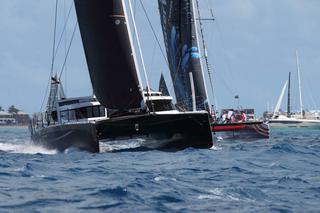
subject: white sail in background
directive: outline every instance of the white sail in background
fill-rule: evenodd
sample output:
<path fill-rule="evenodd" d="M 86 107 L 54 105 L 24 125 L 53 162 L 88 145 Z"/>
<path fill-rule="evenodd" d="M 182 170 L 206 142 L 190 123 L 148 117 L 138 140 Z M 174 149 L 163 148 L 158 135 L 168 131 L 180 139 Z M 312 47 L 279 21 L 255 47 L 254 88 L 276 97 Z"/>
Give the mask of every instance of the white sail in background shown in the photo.
<path fill-rule="evenodd" d="M 274 111 L 273 116 L 274 117 L 277 115 L 279 115 L 279 111 L 281 106 L 281 104 L 283 100 L 286 88 L 287 88 L 288 82 L 289 81 L 286 81 L 283 87 L 280 95 L 278 100 Z"/>

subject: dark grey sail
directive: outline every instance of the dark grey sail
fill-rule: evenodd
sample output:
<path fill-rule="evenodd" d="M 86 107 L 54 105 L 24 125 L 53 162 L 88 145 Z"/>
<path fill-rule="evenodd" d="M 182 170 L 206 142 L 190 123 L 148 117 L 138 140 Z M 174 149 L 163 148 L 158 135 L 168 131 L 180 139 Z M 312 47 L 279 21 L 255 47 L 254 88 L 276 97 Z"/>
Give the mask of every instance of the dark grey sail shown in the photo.
<path fill-rule="evenodd" d="M 197 36 L 194 15 L 192 0 L 158 0 L 160 12 L 161 21 L 164 37 L 171 75 L 177 100 L 177 104 L 187 110 L 193 110 L 192 97 L 192 81 L 190 81 L 190 73 L 192 73 L 193 82 L 194 86 L 196 102 L 196 108 L 199 110 L 206 109 L 207 96 L 202 72 L 201 61 L 201 56 L 197 40 Z"/>
<path fill-rule="evenodd" d="M 162 94 L 162 95 L 166 96 L 170 96 L 170 94 L 165 81 L 163 74 L 161 74 L 159 85 L 159 90 Z"/>
<path fill-rule="evenodd" d="M 90 75 L 94 93 L 101 104 L 108 108 L 122 110 L 142 107 L 140 106 L 143 99 L 133 55 L 133 50 L 130 41 L 130 36 L 129 34 L 123 1 L 119 0 L 74 0 L 81 34 Z"/>

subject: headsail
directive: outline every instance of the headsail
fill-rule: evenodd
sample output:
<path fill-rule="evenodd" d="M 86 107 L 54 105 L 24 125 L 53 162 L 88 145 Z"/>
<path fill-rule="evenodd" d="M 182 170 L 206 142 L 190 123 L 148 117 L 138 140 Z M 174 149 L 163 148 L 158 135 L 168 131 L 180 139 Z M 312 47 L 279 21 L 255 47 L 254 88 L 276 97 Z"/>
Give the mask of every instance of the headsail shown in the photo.
<path fill-rule="evenodd" d="M 74 0 L 83 43 L 92 84 L 95 95 L 101 103 L 108 108 L 124 110 L 123 109 L 139 108 L 143 99 L 140 84 L 137 73 L 137 68 L 135 64 L 134 57 L 133 48 L 131 44 L 128 26 L 128 21 L 126 15 L 124 1 L 118 0 Z"/>
<path fill-rule="evenodd" d="M 165 81 L 163 74 L 162 73 L 160 78 L 159 85 L 159 91 L 163 94 L 161 95 L 170 96 L 170 94 Z"/>
<path fill-rule="evenodd" d="M 196 109 L 206 109 L 207 96 L 202 72 L 201 61 L 201 56 L 198 43 L 194 15 L 192 0 L 158 0 L 161 18 L 161 22 L 164 36 L 168 59 L 175 92 L 177 100 L 177 104 L 187 110 L 193 110 L 192 101 L 192 92 L 190 78 L 191 75 L 194 81 L 196 104 Z"/>

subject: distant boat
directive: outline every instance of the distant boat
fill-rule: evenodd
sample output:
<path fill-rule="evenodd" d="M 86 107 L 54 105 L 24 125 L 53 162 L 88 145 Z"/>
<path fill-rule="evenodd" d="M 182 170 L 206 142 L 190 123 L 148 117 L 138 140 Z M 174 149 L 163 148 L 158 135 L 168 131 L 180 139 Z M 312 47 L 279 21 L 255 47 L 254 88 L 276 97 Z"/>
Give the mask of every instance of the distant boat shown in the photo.
<path fill-rule="evenodd" d="M 206 50 L 200 14 L 199 4 L 198 0 L 184 0 L 180 1 L 168 0 L 158 0 L 161 17 L 162 26 L 170 71 L 178 107 L 182 111 L 190 111 L 201 110 L 214 111 L 209 105 L 207 88 L 204 79 L 204 70 L 202 62 L 202 57 L 200 45 L 201 43 L 200 39 L 202 38 L 203 50 L 203 56 L 206 61 L 209 77 L 211 77 Z M 252 138 L 269 138 L 269 129 L 268 125 L 256 120 L 253 122 L 248 120 L 245 125 L 243 124 L 240 125 L 228 123 L 218 123 L 214 115 L 211 115 L 211 129 L 214 133 L 219 131 L 230 135 L 230 131 L 234 135 L 240 135 L 243 139 Z M 200 32 L 197 31 L 200 27 Z"/>
<path fill-rule="evenodd" d="M 301 83 L 301 74 L 299 58 L 298 52 L 296 52 L 297 73 L 298 75 L 299 98 L 300 111 L 295 113 L 291 112 L 291 74 L 289 71 L 289 79 L 285 83 L 283 87 L 276 106 L 272 116 L 269 120 L 269 124 L 274 128 L 285 128 L 289 127 L 302 128 L 320 128 L 320 118 L 318 112 L 306 112 L 303 108 L 302 98 Z M 284 113 L 280 111 L 281 104 L 283 100 L 286 88 L 288 91 L 287 110 L 288 111 Z"/>
<path fill-rule="evenodd" d="M 46 147 L 63 151 L 68 148 L 73 147 L 93 152 L 99 152 L 99 142 L 119 141 L 137 138 L 147 140 L 141 146 L 145 148 L 162 149 L 183 149 L 188 147 L 201 148 L 210 148 L 213 143 L 209 122 L 209 116 L 206 111 L 180 112 L 174 109 L 172 102 L 172 97 L 164 95 L 160 92 L 151 91 L 148 85 L 144 91 L 140 79 L 133 42 L 126 4 L 124 0 L 75 0 L 75 6 L 90 76 L 95 97 L 66 98 L 58 78 L 52 76 L 51 89 L 45 118 L 38 120 L 32 128 L 32 139 L 35 143 Z"/>
<path fill-rule="evenodd" d="M 263 121 L 257 119 L 254 112 L 254 109 L 243 109 L 239 110 L 229 109 L 223 109 L 221 113 L 223 118 L 223 112 L 232 112 L 234 117 L 233 119 L 226 119 L 224 120 L 220 118 L 213 122 L 211 126 L 212 130 L 216 136 L 225 139 L 235 139 L 250 140 L 265 139 L 270 137 L 270 129 L 268 124 Z"/>

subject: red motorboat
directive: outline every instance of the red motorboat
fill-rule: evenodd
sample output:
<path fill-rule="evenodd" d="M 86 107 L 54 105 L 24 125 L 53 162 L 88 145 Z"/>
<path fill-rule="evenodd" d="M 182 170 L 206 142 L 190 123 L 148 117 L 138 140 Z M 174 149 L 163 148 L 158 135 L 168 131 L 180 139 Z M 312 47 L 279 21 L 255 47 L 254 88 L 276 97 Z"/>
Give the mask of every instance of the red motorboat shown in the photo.
<path fill-rule="evenodd" d="M 221 115 L 222 113 L 221 119 L 217 121 L 212 121 L 211 126 L 212 131 L 215 135 L 224 139 L 230 138 L 235 139 L 241 139 L 252 140 L 270 138 L 270 129 L 268 124 L 262 121 L 255 120 L 254 110 L 252 109 L 232 110 L 234 109 L 223 109 Z"/>
<path fill-rule="evenodd" d="M 261 121 L 254 121 L 252 122 L 248 121 L 250 122 L 236 123 L 211 123 L 211 129 L 214 134 L 223 138 L 224 139 L 230 138 L 237 139 L 247 139 L 251 140 L 269 138 L 270 136 L 270 132 L 269 125 Z"/>

